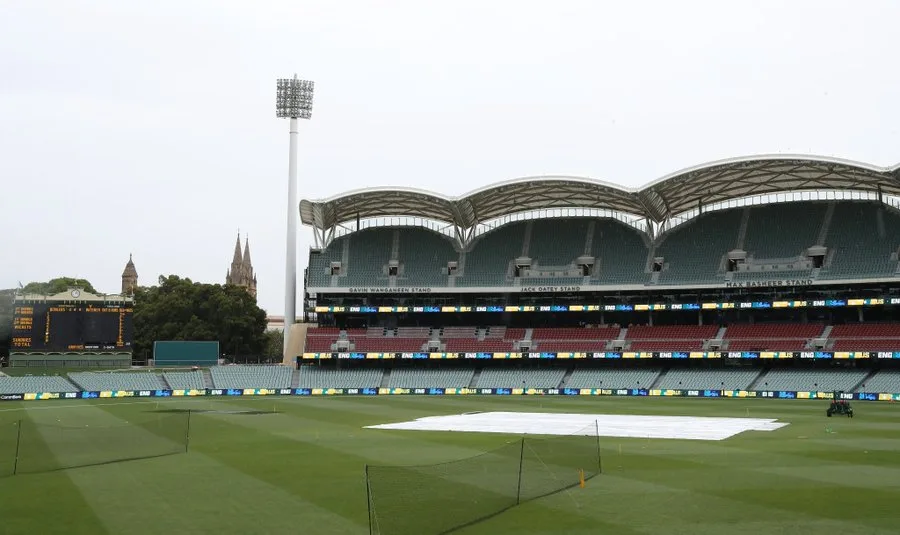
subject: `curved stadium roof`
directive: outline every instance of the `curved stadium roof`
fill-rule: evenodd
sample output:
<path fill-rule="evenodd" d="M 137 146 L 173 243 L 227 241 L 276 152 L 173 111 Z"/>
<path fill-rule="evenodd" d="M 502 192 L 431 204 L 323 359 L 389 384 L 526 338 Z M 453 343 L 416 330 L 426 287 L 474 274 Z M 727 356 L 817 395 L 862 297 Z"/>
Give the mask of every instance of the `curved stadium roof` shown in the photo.
<path fill-rule="evenodd" d="M 629 188 L 589 178 L 562 176 L 527 177 L 496 183 L 457 197 L 411 188 L 378 187 L 352 191 L 323 200 L 302 200 L 300 204 L 301 222 L 323 229 L 358 218 L 398 216 L 414 216 L 451 223 L 466 228 L 500 217 L 517 213 L 550 208 L 588 208 L 612 210 L 660 222 L 695 208 L 700 204 L 707 205 L 753 196 L 789 192 L 834 190 L 876 192 L 900 197 L 900 165 L 888 168 L 853 161 L 813 156 L 789 155 L 766 155 L 721 160 L 678 171 L 637 189 Z"/>

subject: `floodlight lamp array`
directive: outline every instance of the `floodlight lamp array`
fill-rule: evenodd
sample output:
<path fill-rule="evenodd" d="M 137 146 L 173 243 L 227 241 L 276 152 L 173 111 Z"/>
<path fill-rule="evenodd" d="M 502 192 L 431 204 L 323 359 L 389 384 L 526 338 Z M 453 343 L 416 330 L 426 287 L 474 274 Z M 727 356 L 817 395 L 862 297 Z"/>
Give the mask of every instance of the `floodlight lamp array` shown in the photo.
<path fill-rule="evenodd" d="M 310 119 L 313 104 L 314 82 L 305 80 L 294 79 L 277 79 L 276 107 L 276 113 L 278 118 L 295 118 Z"/>

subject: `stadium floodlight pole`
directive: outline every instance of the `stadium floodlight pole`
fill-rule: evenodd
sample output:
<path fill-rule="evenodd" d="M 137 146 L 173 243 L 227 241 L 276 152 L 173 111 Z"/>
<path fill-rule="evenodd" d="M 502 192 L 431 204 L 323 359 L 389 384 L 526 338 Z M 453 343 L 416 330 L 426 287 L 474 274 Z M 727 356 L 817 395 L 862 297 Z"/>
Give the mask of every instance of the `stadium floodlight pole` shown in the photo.
<path fill-rule="evenodd" d="M 290 118 L 290 133 L 287 226 L 286 251 L 284 339 L 283 354 L 287 357 L 290 329 L 296 318 L 297 268 L 297 221 L 299 208 L 297 201 L 297 153 L 298 119 L 310 119 L 313 101 L 314 81 L 300 80 L 295 73 L 293 78 L 277 79 L 276 112 L 277 118 Z"/>

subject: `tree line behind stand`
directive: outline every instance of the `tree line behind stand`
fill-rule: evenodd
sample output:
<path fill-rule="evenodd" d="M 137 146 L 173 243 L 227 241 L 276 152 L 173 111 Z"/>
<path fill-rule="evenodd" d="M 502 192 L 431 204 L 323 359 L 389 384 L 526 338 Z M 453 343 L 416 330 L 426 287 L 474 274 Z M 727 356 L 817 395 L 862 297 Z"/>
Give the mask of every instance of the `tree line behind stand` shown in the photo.
<path fill-rule="evenodd" d="M 279 332 L 266 332 L 266 312 L 258 307 L 254 298 L 243 289 L 235 286 L 193 282 L 189 279 L 172 275 L 159 278 L 157 285 L 137 288 L 134 297 L 134 325 L 133 360 L 140 364 L 152 358 L 153 341 L 163 340 L 219 341 L 222 356 L 231 362 L 250 362 L 281 361 L 283 335 Z M 0 290 L 0 356 L 8 357 L 12 326 L 15 289 Z M 54 295 L 76 285 L 89 293 L 98 293 L 88 281 L 62 277 L 46 282 L 28 283 L 21 292 Z"/>

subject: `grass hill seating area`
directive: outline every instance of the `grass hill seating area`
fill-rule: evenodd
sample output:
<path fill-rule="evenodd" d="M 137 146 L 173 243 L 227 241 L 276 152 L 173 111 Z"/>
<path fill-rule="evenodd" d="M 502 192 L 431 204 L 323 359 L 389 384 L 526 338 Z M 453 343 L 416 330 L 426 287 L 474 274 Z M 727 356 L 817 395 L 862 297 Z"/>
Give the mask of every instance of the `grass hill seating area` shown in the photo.
<path fill-rule="evenodd" d="M 364 229 L 335 238 L 326 248 L 309 253 L 308 287 L 467 287 L 560 285 L 637 285 L 642 286 L 704 284 L 779 279 L 838 279 L 900 276 L 900 212 L 871 201 L 811 201 L 748 206 L 703 213 L 652 238 L 638 229 L 613 218 L 549 218 L 510 222 L 479 235 L 463 249 L 447 236 L 422 227 L 381 227 Z M 745 253 L 744 266 L 729 272 L 727 257 L 733 250 Z M 821 267 L 814 267 L 807 251 L 816 246 L 825 247 Z M 520 257 L 530 259 L 530 267 L 516 275 L 515 263 Z M 578 258 L 591 258 L 592 268 L 583 273 Z M 662 259 L 655 274 L 654 259 Z M 455 263 L 455 271 L 448 270 L 451 263 Z"/>

